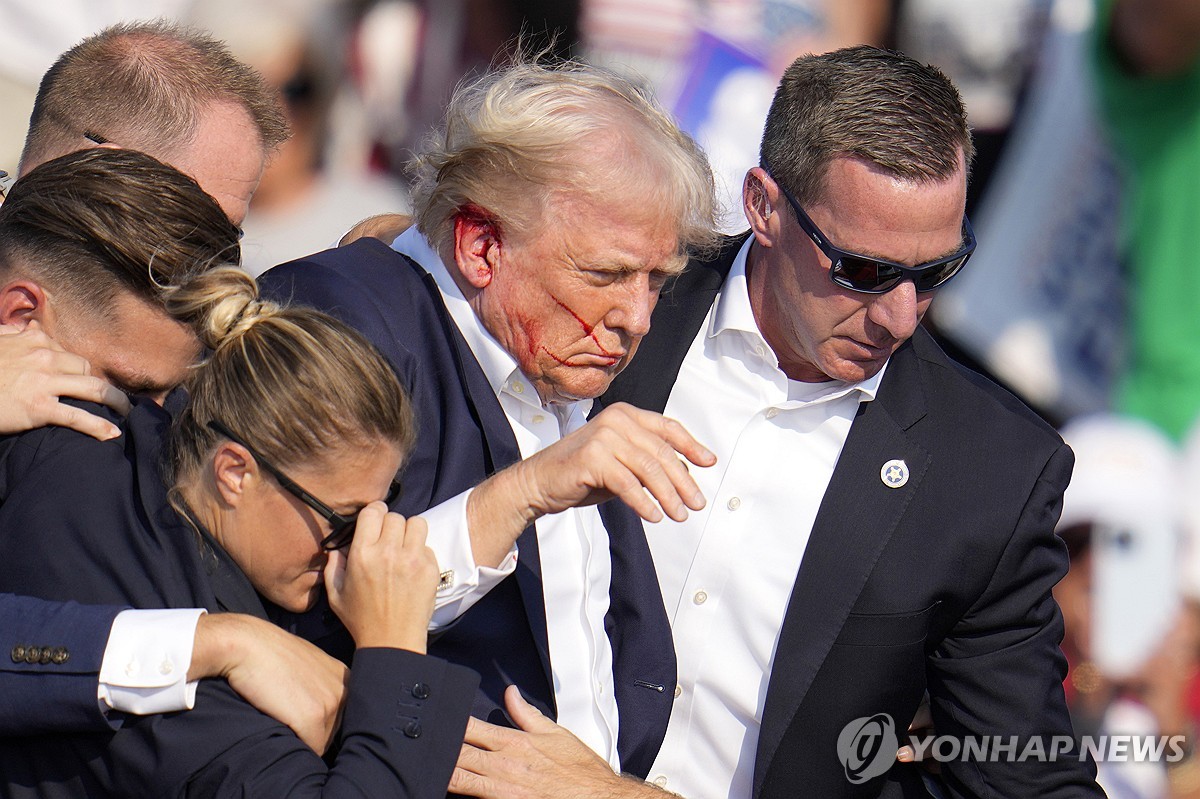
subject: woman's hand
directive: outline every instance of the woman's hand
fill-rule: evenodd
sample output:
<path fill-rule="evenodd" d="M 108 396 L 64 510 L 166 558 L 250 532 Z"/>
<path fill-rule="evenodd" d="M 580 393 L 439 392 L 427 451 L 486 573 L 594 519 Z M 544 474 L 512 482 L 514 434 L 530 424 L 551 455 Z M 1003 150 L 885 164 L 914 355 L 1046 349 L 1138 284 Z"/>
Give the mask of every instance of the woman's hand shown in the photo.
<path fill-rule="evenodd" d="M 349 549 L 332 551 L 324 575 L 331 606 L 346 626 L 359 648 L 370 647 L 400 648 L 422 653 L 426 651 L 427 629 L 432 615 L 439 576 L 438 564 L 432 551 L 425 545 L 427 530 L 425 520 L 418 518 L 408 519 L 388 511 L 384 502 L 373 502 L 359 513 L 354 539 Z"/>
<path fill-rule="evenodd" d="M 101 440 L 108 440 L 121 434 L 119 428 L 107 421 L 76 407 L 60 403 L 62 397 L 71 397 L 108 405 L 122 415 L 129 413 L 130 403 L 126 396 L 107 382 L 91 375 L 87 359 L 69 353 L 38 328 L 32 326 L 22 331 L 0 325 L 0 433 L 15 433 L 47 425 L 69 427 Z"/>

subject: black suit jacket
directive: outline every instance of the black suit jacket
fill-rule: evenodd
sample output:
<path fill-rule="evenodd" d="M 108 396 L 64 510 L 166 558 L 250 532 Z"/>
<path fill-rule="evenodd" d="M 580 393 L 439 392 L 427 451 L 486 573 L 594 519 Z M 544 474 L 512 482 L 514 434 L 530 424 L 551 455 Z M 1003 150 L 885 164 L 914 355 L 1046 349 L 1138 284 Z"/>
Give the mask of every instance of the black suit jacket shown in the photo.
<path fill-rule="evenodd" d="M 53 603 L 31 597 L 0 594 L 0 735 L 26 734 L 60 731 L 102 731 L 110 729 L 110 720 L 102 715 L 96 701 L 99 672 L 109 632 L 114 619 L 123 608 L 119 606 L 91 606 L 74 603 Z M 54 656 L 41 657 L 46 649 Z"/>
<path fill-rule="evenodd" d="M 342 319 L 368 337 L 388 359 L 415 402 L 419 436 L 403 471 L 403 495 L 392 509 L 413 516 L 470 488 L 520 458 L 517 441 L 489 382 L 448 313 L 433 278 L 416 264 L 376 240 L 368 239 L 273 268 L 259 280 L 267 295 L 311 305 Z M 612 580 L 606 625 L 613 648 L 616 699 L 619 712 L 618 748 L 623 770 L 644 777 L 656 755 L 669 715 L 676 675 L 670 631 L 640 519 L 621 502 L 607 502 L 599 509 L 610 538 Z M 502 694 L 508 684 L 517 684 L 527 699 L 553 719 L 556 715 L 547 641 L 546 613 L 540 571 L 554 565 L 540 563 L 535 528 L 529 527 L 518 540 L 519 558 L 515 574 L 505 579 L 431 643 L 430 653 L 471 667 L 482 676 L 474 715 L 506 725 Z"/>
<path fill-rule="evenodd" d="M 850 784 L 836 747 L 840 731 L 855 719 L 887 712 L 902 733 L 927 689 L 938 735 L 1070 735 L 1063 691 L 1062 618 L 1050 591 L 1067 569 L 1066 551 L 1053 532 L 1074 458 L 1057 434 L 1010 394 L 948 359 L 921 329 L 892 356 L 875 401 L 861 403 L 816 518 L 788 605 L 770 678 L 754 767 L 754 797 L 867 796 L 920 787 L 916 777 L 903 767 L 861 785 Z M 684 359 L 742 244 L 745 236 L 729 239 L 716 259 L 693 263 L 661 299 L 635 358 L 602 399 L 605 405 L 621 401 L 662 412 Z M 1099 795 L 1091 764 L 1066 759 L 1057 763 L 949 763 L 942 766 L 945 786 L 953 796 L 1044 797 Z M 892 458 L 905 460 L 911 476 L 901 489 L 888 488 L 881 479 L 881 466 Z"/>
<path fill-rule="evenodd" d="M 341 753 L 331 769 L 287 728 L 242 701 L 222 679 L 201 681 L 194 711 L 129 718 L 115 734 L 0 737 L 0 795 L 11 797 L 196 796 L 443 796 L 456 760 L 476 679 L 467 669 L 402 650 L 368 649 L 356 653 L 343 720 Z M 211 538 L 197 536 L 169 506 L 160 473 L 161 443 L 170 417 L 153 403 L 139 402 L 123 425 L 123 438 L 105 443 L 64 428 L 45 428 L 22 435 L 0 464 L 8 493 L 0 510 L 0 587 L 51 600 L 123 604 L 144 608 L 199 607 L 265 616 L 264 605 L 241 570 Z M 118 421 L 107 408 L 88 406 L 91 412 Z"/>

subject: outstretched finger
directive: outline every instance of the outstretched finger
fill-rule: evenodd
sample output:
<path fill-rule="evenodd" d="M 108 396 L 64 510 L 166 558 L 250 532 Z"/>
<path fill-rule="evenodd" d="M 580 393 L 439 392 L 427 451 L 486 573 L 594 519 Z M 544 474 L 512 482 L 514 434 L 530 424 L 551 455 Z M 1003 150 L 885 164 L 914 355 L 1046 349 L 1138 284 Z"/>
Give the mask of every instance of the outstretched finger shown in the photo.
<path fill-rule="evenodd" d="M 626 403 L 616 403 L 603 411 L 595 419 L 605 418 L 605 414 L 622 416 L 659 438 L 664 440 L 681 455 L 697 466 L 710 466 L 716 463 L 716 455 L 695 439 L 681 423 L 655 412 L 637 408 Z M 628 422 L 618 422 L 618 426 L 628 429 Z"/>
<path fill-rule="evenodd" d="M 659 439 L 652 438 L 642 444 L 645 448 L 638 448 L 618 454 L 618 459 L 650 493 L 668 516 L 676 521 L 686 520 L 688 509 L 699 510 L 705 506 L 705 498 L 684 463 L 678 458 L 673 450 Z M 653 451 L 648 447 L 657 447 Z"/>
<path fill-rule="evenodd" d="M 665 417 L 659 417 L 656 422 L 663 438 L 679 453 L 695 465 L 704 467 L 713 466 L 716 462 L 716 457 L 714 453 L 694 438 L 683 425 L 676 421 Z"/>
<path fill-rule="evenodd" d="M 45 418 L 37 421 L 42 424 L 69 428 L 102 441 L 114 439 L 122 434 L 119 427 L 102 418 L 77 407 L 58 402 L 54 402 L 46 406 Z"/>
<path fill-rule="evenodd" d="M 613 459 L 614 467 L 606 477 L 604 484 L 606 491 L 618 498 L 643 519 L 650 522 L 662 521 L 663 513 L 659 505 L 644 486 L 645 479 L 631 470 L 619 459 Z"/>
<path fill-rule="evenodd" d="M 428 534 L 428 526 L 426 520 L 420 517 L 411 517 L 406 520 L 402 517 L 398 517 L 404 524 L 404 548 L 411 550 L 421 550 L 425 548 Z"/>
<path fill-rule="evenodd" d="M 460 767 L 456 767 L 452 775 L 448 788 L 449 793 L 459 795 L 475 797 L 489 797 L 497 795 L 490 790 L 490 782 L 482 775 Z"/>
<path fill-rule="evenodd" d="M 62 374 L 51 380 L 48 388 L 54 395 L 94 402 L 108 406 L 123 416 L 128 414 L 131 407 L 129 396 L 101 378 L 91 376 L 83 372 L 76 374 Z M 83 361 L 85 368 L 88 362 Z"/>
<path fill-rule="evenodd" d="M 524 734 L 519 731 L 489 723 L 473 717 L 469 717 L 464 736 L 464 743 L 485 751 L 495 751 L 513 744 L 518 736 Z"/>

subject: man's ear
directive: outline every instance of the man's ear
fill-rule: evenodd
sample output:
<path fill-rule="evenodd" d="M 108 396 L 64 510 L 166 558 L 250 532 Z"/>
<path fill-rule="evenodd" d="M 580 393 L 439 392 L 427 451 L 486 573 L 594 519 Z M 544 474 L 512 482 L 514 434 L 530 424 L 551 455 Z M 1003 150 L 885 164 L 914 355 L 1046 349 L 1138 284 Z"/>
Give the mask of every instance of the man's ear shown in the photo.
<path fill-rule="evenodd" d="M 779 220 L 776 211 L 781 196 L 778 186 L 762 167 L 754 167 L 747 172 L 743 185 L 743 206 L 745 215 L 755 236 L 757 243 L 765 247 L 771 247 L 778 236 L 779 228 Z"/>
<path fill-rule="evenodd" d="M 244 499 L 247 493 L 261 477 L 257 464 L 247 450 L 241 445 L 227 440 L 218 445 L 212 460 L 211 471 L 217 493 L 225 504 L 231 507 L 237 507 Z"/>
<path fill-rule="evenodd" d="M 454 218 L 454 254 L 457 267 L 464 280 L 476 289 L 483 289 L 491 283 L 503 244 L 499 222 L 486 211 L 475 206 L 468 206 L 458 211 Z"/>
<path fill-rule="evenodd" d="M 20 278 L 9 281 L 0 287 L 0 324 L 19 330 L 24 330 L 32 324 L 39 325 L 48 335 L 53 335 L 53 312 L 49 305 L 45 291 L 41 285 L 26 278 Z"/>

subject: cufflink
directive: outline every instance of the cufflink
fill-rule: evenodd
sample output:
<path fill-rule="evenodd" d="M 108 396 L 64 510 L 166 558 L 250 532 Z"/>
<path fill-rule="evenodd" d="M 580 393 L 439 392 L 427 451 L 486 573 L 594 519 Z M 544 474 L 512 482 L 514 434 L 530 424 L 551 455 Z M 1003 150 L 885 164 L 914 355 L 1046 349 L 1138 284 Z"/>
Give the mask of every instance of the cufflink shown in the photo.
<path fill-rule="evenodd" d="M 448 570 L 440 573 L 439 580 L 436 591 L 440 593 L 449 589 L 453 586 L 455 573 L 454 570 Z"/>

